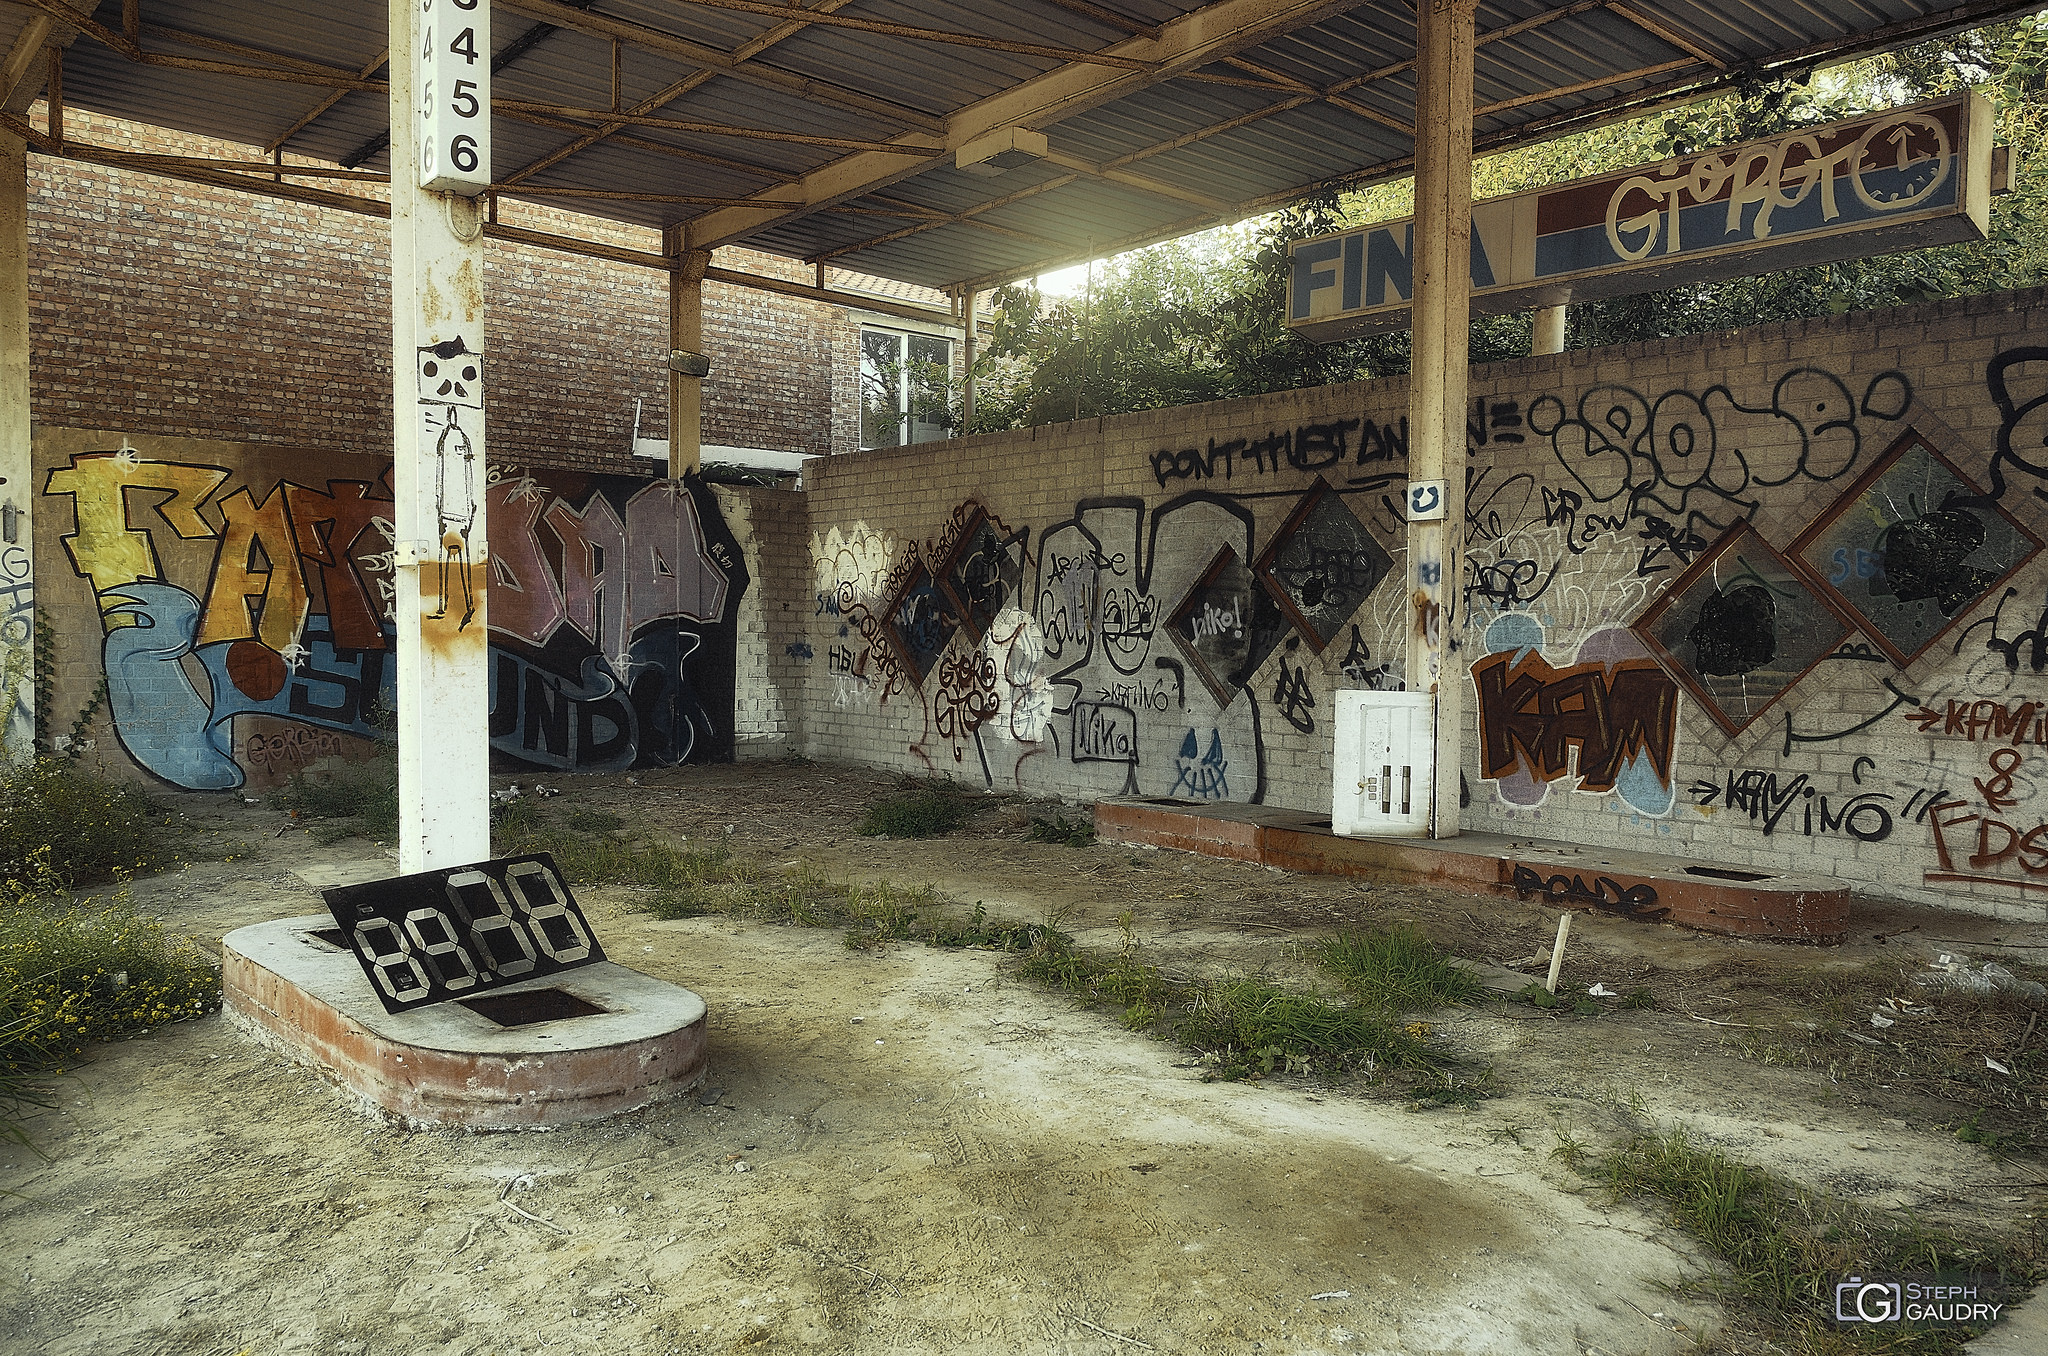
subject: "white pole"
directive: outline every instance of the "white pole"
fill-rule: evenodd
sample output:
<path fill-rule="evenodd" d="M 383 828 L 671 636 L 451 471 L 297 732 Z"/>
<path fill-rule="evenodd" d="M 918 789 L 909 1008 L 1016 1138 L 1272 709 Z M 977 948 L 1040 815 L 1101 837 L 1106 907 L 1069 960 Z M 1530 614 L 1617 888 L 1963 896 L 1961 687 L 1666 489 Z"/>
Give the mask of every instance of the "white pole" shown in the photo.
<path fill-rule="evenodd" d="M 1454 647 L 1463 620 L 1460 605 L 1470 310 L 1470 236 L 1474 36 L 1476 0 L 1417 0 L 1416 196 L 1409 471 L 1410 483 L 1440 481 L 1444 490 L 1428 499 L 1442 511 L 1431 521 L 1411 521 L 1407 532 L 1411 632 L 1407 649 L 1408 690 L 1435 693 L 1434 793 L 1429 835 L 1435 839 L 1456 836 L 1459 826 L 1464 671 Z"/>
<path fill-rule="evenodd" d="M 1532 356 L 1564 353 L 1566 341 L 1566 306 L 1541 307 L 1532 313 Z"/>
<path fill-rule="evenodd" d="M 34 611 L 28 277 L 27 154 L 23 139 L 0 130 L 0 766 L 28 760 L 34 750 Z"/>
<path fill-rule="evenodd" d="M 489 13 L 483 4 L 467 12 L 432 0 L 389 0 L 391 168 L 391 221 L 397 582 L 395 605 L 399 736 L 400 870 L 405 874 L 489 859 L 489 718 L 486 589 L 489 567 L 484 506 L 486 481 L 483 205 L 478 199 L 420 188 L 421 105 L 414 66 L 429 23 L 475 22 Z M 443 101 L 455 87 L 456 72 L 443 71 L 435 92 Z M 479 48 L 488 66 L 488 32 Z M 487 140 L 482 175 L 488 181 Z"/>

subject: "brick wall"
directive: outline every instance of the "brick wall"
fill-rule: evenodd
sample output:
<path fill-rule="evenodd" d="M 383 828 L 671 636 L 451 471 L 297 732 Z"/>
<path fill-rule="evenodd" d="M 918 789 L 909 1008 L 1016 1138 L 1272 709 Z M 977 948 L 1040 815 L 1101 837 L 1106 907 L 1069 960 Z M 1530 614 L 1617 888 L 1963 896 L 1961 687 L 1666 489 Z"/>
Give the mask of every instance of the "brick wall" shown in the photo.
<path fill-rule="evenodd" d="M 2048 469 L 2039 453 L 2048 424 L 2047 294 L 2035 291 L 1478 367 L 1472 372 L 1464 584 L 1454 631 L 1464 677 L 1466 828 L 1843 878 L 1863 891 L 2039 920 L 2048 879 L 2048 557 Z M 834 459 L 810 473 L 806 596 L 764 590 L 770 654 L 810 647 L 797 687 L 805 753 L 1079 800 L 1131 792 L 1329 807 L 1334 692 L 1399 683 L 1406 645 L 1405 382 L 1396 379 L 1213 404 Z M 1245 563 L 1284 547 L 1275 578 L 1301 601 L 1321 589 L 1338 611 L 1307 628 L 1279 614 L 1265 585 L 1227 573 L 1206 593 L 1199 587 L 1226 545 Z M 887 637 L 907 597 L 912 640 L 932 644 L 926 673 Z M 1329 489 L 1308 529 L 1282 531 L 1321 479 Z M 952 561 L 960 599 L 916 601 Z M 1782 564 L 1802 532 L 1825 530 L 1801 567 Z M 1662 656 L 1642 638 L 1667 592 Z M 1954 462 L 1967 486 L 1906 440 L 1910 433 Z M 1722 541 L 1746 517 L 1756 535 Z"/>
<path fill-rule="evenodd" d="M 806 517 L 803 496 L 795 491 L 749 486 L 719 486 L 715 490 L 725 522 L 741 547 L 753 585 L 740 603 L 736 620 L 738 637 L 735 667 L 735 756 L 742 760 L 776 758 L 799 752 L 802 741 L 801 676 L 811 659 L 809 643 L 781 639 L 792 632 L 785 619 L 803 597 Z"/>
<path fill-rule="evenodd" d="M 378 218 L 35 155 L 30 160 L 32 411 L 37 423 L 379 453 L 390 446 L 388 226 Z M 659 272 L 494 240 L 487 245 L 492 459 L 534 466 L 645 473 L 629 456 L 636 397 L 644 436 L 666 436 L 667 277 Z M 833 364 L 854 362 L 853 323 L 842 308 L 714 282 L 706 285 L 705 442 L 821 454 L 851 446 L 834 400 L 853 398 Z M 251 148 L 126 124 L 67 109 L 66 134 L 86 143 L 165 154 L 254 158 Z M 658 254 L 658 233 L 507 201 L 502 220 Z M 717 251 L 718 266 L 787 277 L 797 265 L 748 251 Z"/>

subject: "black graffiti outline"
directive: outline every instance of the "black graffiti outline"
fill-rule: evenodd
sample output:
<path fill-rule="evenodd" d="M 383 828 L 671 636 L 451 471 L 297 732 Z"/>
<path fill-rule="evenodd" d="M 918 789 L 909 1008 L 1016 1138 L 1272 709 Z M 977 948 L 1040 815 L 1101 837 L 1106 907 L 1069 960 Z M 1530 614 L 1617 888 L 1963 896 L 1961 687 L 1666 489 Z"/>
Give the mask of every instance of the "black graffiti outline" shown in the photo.
<path fill-rule="evenodd" d="M 1656 888 L 1644 881 L 1625 888 L 1611 876 L 1597 876 L 1593 886 L 1588 886 L 1583 875 L 1554 874 L 1545 878 L 1528 866 L 1517 863 L 1513 869 L 1510 883 L 1518 896 L 1540 895 L 1546 903 L 1584 905 L 1600 911 L 1618 914 L 1636 921 L 1661 922 L 1672 912 L 1669 907 L 1656 907 L 1659 897 Z"/>
<path fill-rule="evenodd" d="M 1896 674 L 1883 679 L 1883 686 L 1893 693 L 1895 700 L 1883 710 L 1854 726 L 1836 733 L 1809 735 L 1797 734 L 1792 727 L 1792 714 L 1789 710 L 1785 716 L 1785 739 L 1782 752 L 1786 757 L 1791 754 L 1794 743 L 1834 742 L 1869 729 L 1904 705 L 1921 705 L 1921 697 L 1901 691 L 1896 684 Z"/>

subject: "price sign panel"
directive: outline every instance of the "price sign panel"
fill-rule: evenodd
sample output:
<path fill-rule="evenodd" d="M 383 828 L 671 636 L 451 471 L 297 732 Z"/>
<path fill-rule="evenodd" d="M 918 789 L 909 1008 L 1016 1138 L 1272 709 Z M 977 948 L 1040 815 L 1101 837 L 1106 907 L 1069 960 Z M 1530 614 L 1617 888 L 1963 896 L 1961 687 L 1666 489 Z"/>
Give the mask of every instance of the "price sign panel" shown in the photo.
<path fill-rule="evenodd" d="M 503 985 L 605 960 L 605 955 L 549 854 L 535 854 L 326 889 L 322 896 L 387 1011 L 395 1014 L 448 999 L 486 993 Z"/>
<path fill-rule="evenodd" d="M 491 102 L 490 10 L 488 0 L 418 0 L 414 48 L 414 85 L 419 121 L 419 183 L 422 188 L 473 197 L 485 192 L 491 181 L 490 124 Z"/>

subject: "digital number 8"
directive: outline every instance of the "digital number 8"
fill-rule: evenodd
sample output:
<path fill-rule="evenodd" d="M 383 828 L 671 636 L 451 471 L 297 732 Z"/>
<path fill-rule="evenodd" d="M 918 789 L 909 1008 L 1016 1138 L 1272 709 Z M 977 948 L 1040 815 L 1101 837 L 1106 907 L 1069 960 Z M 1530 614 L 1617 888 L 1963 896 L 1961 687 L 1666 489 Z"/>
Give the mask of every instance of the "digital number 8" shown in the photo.
<path fill-rule="evenodd" d="M 444 889 L 462 918 L 468 923 L 470 939 L 486 964 L 500 976 L 508 978 L 528 973 L 535 968 L 538 958 L 532 942 L 515 916 L 513 907 L 496 880 L 479 870 L 469 869 L 448 877 Z M 461 889 L 472 886 L 483 886 L 488 892 L 493 911 L 479 916 L 462 897 Z M 507 933 L 520 951 L 520 959 L 503 960 L 493 944 L 493 933 Z"/>
<path fill-rule="evenodd" d="M 427 970 L 411 952 L 404 937 L 394 925 L 385 919 L 377 918 L 355 925 L 354 940 L 359 954 L 368 958 L 378 983 L 391 999 L 400 1000 L 426 992 L 431 986 Z M 371 941 L 371 931 L 381 928 L 390 938 L 395 950 L 384 951 Z M 393 974 L 401 962 L 409 970 L 410 982 L 402 985 L 393 979 Z"/>
<path fill-rule="evenodd" d="M 542 950 L 557 963 L 568 964 L 587 959 L 591 953 L 591 938 L 574 913 L 570 912 L 558 879 L 544 864 L 536 862 L 523 862 L 511 866 L 507 872 L 507 882 L 516 888 L 527 911 L 529 929 Z M 559 947 L 549 935 L 547 924 L 558 921 L 566 925 L 570 939 Z M 535 892 L 526 884 L 530 880 L 544 884 L 548 897 L 545 902 L 535 904 Z"/>
<path fill-rule="evenodd" d="M 422 906 L 409 912 L 404 919 L 405 930 L 413 945 L 424 957 L 439 983 L 449 992 L 459 992 L 475 985 L 479 978 L 478 970 L 459 940 L 457 926 L 440 909 Z M 422 933 L 420 925 L 430 920 L 437 922 L 442 934 L 442 940 L 430 943 Z M 452 954 L 460 964 L 464 973 L 452 977 L 439 958 Z"/>

